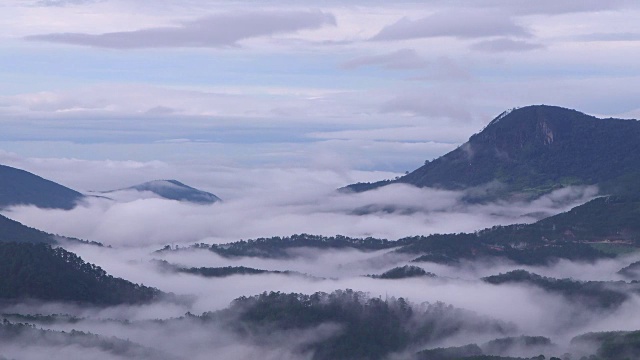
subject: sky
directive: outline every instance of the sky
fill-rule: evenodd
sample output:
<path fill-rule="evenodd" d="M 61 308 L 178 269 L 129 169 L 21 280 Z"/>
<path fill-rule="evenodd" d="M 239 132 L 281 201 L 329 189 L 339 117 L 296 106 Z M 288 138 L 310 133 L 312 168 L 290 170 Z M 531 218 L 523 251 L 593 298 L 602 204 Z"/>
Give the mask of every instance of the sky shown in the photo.
<path fill-rule="evenodd" d="M 640 3 L 628 0 L 596 1 L 544 0 L 430 1 L 307 1 L 103 0 L 3 0 L 0 5 L 0 159 L 21 157 L 28 170 L 31 159 L 107 162 L 231 167 L 236 168 L 313 168 L 348 174 L 342 182 L 376 179 L 400 174 L 455 148 L 505 109 L 535 104 L 558 105 L 605 117 L 639 118 L 640 36 Z M 104 187 L 124 185 L 113 181 Z M 77 184 L 85 191 L 91 184 Z M 55 177 L 54 170 L 42 174 Z"/>

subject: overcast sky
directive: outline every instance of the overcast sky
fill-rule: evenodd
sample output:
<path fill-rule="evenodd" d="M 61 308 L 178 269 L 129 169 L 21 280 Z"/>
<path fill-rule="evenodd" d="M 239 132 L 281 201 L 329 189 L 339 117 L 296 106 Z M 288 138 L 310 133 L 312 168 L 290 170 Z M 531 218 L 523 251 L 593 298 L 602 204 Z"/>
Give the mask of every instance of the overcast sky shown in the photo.
<path fill-rule="evenodd" d="M 17 157 L 184 162 L 242 167 L 287 166 L 313 166 L 400 172 L 417 168 L 424 160 L 434 158 L 456 147 L 505 109 L 533 104 L 550 104 L 573 108 L 595 115 L 640 118 L 640 21 L 640 3 L 632 0 L 575 0 L 399 1 L 310 1 L 114 0 L 3 0 L 0 4 L 0 150 Z"/>

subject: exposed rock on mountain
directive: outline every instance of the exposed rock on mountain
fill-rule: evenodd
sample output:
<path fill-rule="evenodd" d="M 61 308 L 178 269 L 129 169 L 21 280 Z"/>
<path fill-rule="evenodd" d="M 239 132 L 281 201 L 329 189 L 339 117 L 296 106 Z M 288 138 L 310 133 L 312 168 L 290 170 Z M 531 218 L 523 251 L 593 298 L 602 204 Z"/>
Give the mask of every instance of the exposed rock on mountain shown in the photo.
<path fill-rule="evenodd" d="M 488 124 L 481 132 L 470 137 L 469 141 L 443 156 L 396 180 L 354 184 L 342 189 L 359 192 L 394 183 L 403 183 L 417 186 L 458 190 L 492 184 L 489 194 L 482 197 L 516 197 L 533 198 L 561 187 L 572 185 L 599 185 L 603 192 L 619 194 L 638 191 L 640 175 L 640 122 L 635 120 L 601 119 L 573 110 L 551 106 L 540 105 L 526 107 L 503 113 Z"/>

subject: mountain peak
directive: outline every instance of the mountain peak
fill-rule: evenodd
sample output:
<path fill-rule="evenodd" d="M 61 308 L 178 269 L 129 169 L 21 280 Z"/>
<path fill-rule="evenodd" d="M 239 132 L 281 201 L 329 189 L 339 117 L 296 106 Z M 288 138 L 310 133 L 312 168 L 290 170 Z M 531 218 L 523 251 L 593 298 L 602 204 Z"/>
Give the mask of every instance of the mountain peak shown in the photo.
<path fill-rule="evenodd" d="M 515 123 L 532 122 L 542 122 L 546 121 L 557 122 L 566 122 L 574 119 L 586 117 L 593 119 L 597 119 L 594 117 L 575 110 L 556 106 L 546 105 L 531 105 L 529 106 L 512 108 L 504 111 L 490 122 L 483 130 L 498 126 L 511 126 Z"/>
<path fill-rule="evenodd" d="M 488 127 L 496 124 L 501 120 L 507 116 L 513 111 L 518 109 L 517 107 L 513 107 L 515 108 L 508 109 L 504 111 L 491 121 L 487 126 Z"/>
<path fill-rule="evenodd" d="M 221 201 L 221 199 L 215 195 L 189 186 L 177 180 L 171 179 L 163 179 L 161 180 L 154 180 L 150 181 L 123 189 L 119 190 L 133 190 L 141 192 L 146 191 L 151 192 L 165 199 L 191 202 L 201 204 L 210 204 Z M 113 191 L 108 191 L 107 193 L 118 191 L 117 189 Z"/>
<path fill-rule="evenodd" d="M 531 150 L 541 146 L 549 146 L 558 140 L 566 140 L 572 132 L 574 127 L 581 127 L 591 120 L 596 120 L 596 118 L 574 110 L 553 106 L 539 105 L 507 110 L 494 119 L 479 133 L 472 136 L 468 142 L 472 144 L 485 143 L 491 143 L 495 146 L 496 150 L 512 154 L 523 149 Z"/>
<path fill-rule="evenodd" d="M 170 188 L 178 188 L 195 189 L 179 181 L 172 179 L 157 179 L 159 180 L 154 180 L 139 184 L 132 187 L 133 188 L 141 190 L 147 190 L 151 188 L 163 188 L 161 187 Z"/>
<path fill-rule="evenodd" d="M 500 184 L 502 195 L 510 196 L 516 194 L 528 197 L 535 197 L 567 185 L 599 185 L 602 189 L 624 191 L 640 174 L 636 169 L 640 168 L 640 122 L 616 119 L 601 119 L 571 109 L 545 105 L 534 105 L 505 111 L 495 118 L 482 130 L 456 149 L 396 180 L 369 184 L 355 184 L 346 188 L 355 191 L 364 191 L 393 183 L 404 183 L 422 187 L 432 187 L 457 190 L 489 184 Z"/>

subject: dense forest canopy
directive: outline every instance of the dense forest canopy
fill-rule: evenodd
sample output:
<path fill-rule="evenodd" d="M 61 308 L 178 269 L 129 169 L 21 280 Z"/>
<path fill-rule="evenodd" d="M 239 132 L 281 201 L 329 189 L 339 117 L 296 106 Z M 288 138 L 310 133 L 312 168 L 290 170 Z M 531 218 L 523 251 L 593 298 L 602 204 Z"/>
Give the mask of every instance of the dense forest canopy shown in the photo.
<path fill-rule="evenodd" d="M 44 244 L 0 242 L 0 297 L 5 300 L 21 301 L 27 299 L 34 299 L 46 301 L 57 301 L 104 305 L 147 303 L 159 299 L 163 294 L 159 290 L 134 283 L 109 275 L 98 266 L 85 262 L 78 256 L 62 248 Z"/>

